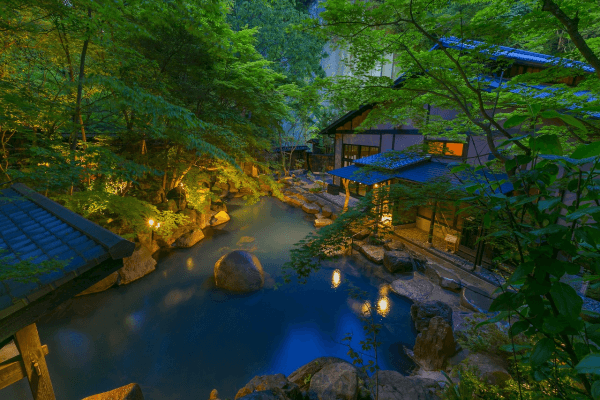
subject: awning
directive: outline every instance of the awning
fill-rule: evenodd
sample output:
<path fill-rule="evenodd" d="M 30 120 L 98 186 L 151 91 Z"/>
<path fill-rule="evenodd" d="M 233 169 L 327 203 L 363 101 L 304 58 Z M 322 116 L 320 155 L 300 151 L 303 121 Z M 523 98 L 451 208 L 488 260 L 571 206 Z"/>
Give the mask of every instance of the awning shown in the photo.
<path fill-rule="evenodd" d="M 327 172 L 331 175 L 357 182 L 362 184 L 369 185 L 377 184 L 394 178 L 394 173 L 390 171 L 389 173 L 385 173 L 378 171 L 366 171 L 355 165 L 351 165 L 349 166 L 329 171 Z"/>

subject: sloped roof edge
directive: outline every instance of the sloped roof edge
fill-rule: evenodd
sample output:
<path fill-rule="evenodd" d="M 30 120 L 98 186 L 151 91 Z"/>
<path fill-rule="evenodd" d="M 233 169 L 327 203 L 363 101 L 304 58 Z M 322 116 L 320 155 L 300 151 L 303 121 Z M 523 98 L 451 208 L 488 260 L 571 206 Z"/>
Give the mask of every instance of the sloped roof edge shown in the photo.
<path fill-rule="evenodd" d="M 14 183 L 11 188 L 54 215 L 65 223 L 95 240 L 103 246 L 114 260 L 131 256 L 135 248 L 135 243 L 126 240 L 106 229 L 86 219 L 74 212 L 65 208 L 59 204 L 36 192 L 25 185 L 20 183 Z"/>

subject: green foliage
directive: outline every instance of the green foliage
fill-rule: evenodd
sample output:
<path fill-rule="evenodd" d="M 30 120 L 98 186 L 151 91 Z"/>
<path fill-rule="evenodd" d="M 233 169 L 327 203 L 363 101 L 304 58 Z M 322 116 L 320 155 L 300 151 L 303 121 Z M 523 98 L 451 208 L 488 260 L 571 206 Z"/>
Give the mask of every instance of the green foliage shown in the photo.
<path fill-rule="evenodd" d="M 148 220 L 152 219 L 160 223 L 160 232 L 168 235 L 179 225 L 185 222 L 186 217 L 182 214 L 178 214 L 171 211 L 161 211 L 151 204 L 133 197 L 124 197 L 101 191 L 85 191 L 76 193 L 71 196 L 65 195 L 56 196 L 55 199 L 60 202 L 66 207 L 97 223 L 122 232 L 122 236 L 126 238 L 132 238 L 139 232 L 150 232 Z"/>
<path fill-rule="evenodd" d="M 62 270 L 72 259 L 60 260 L 52 259 L 39 262 L 33 257 L 25 258 L 21 255 L 17 255 L 20 259 L 11 254 L 8 256 L 1 256 L 8 251 L 0 248 L 0 277 L 0 282 L 11 279 L 17 282 L 26 283 L 34 282 L 38 283 L 41 275 Z"/>

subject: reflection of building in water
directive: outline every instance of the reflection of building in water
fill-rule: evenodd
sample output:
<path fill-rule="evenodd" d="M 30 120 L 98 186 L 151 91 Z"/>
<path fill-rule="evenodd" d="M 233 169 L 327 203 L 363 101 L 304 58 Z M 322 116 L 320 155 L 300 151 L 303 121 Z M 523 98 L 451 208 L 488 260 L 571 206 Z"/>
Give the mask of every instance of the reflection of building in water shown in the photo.
<path fill-rule="evenodd" d="M 341 281 L 341 274 L 339 269 L 337 269 L 333 271 L 332 278 L 332 288 L 335 289 L 340 285 Z"/>

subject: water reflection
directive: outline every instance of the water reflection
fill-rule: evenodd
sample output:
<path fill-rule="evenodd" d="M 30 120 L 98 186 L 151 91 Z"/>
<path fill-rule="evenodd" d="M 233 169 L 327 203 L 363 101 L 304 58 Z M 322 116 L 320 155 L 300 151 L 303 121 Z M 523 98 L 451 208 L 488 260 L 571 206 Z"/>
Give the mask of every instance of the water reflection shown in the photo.
<path fill-rule="evenodd" d="M 125 325 L 128 327 L 130 331 L 134 332 L 138 331 L 141 327 L 144 321 L 145 317 L 145 313 L 141 311 L 140 311 L 129 314 L 125 319 Z"/>
<path fill-rule="evenodd" d="M 194 267 L 194 262 L 192 258 L 190 256 L 187 260 L 186 265 L 188 271 L 191 271 Z"/>
<path fill-rule="evenodd" d="M 384 317 L 388 315 L 389 311 L 389 301 L 387 297 L 383 297 L 379 299 L 378 304 L 377 312 L 382 316 Z"/>
<path fill-rule="evenodd" d="M 337 269 L 333 271 L 332 278 L 332 288 L 335 289 L 340 285 L 341 281 L 341 273 L 339 269 Z"/>

